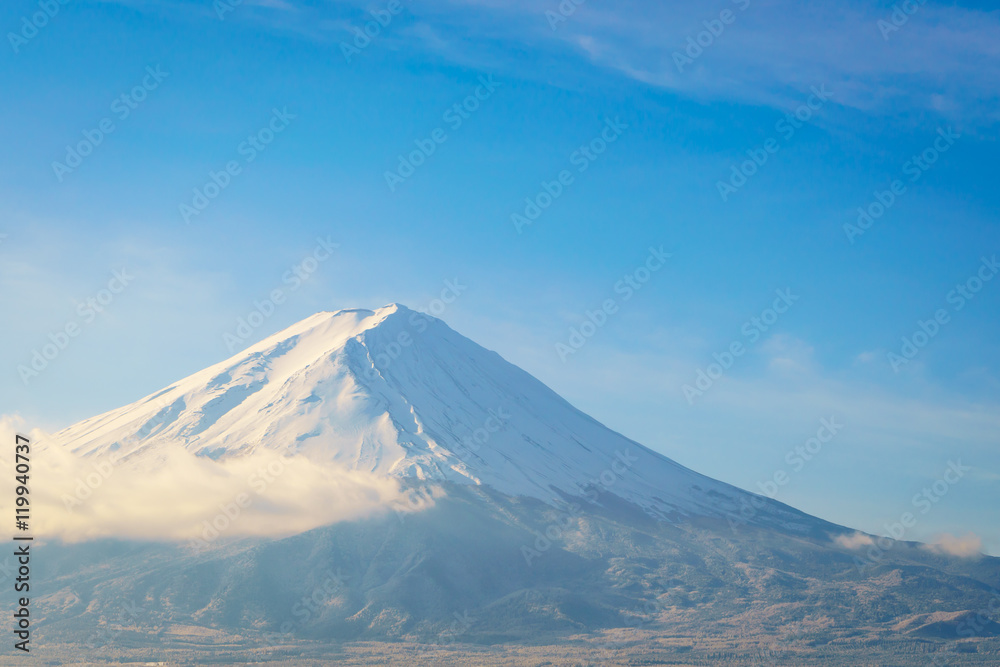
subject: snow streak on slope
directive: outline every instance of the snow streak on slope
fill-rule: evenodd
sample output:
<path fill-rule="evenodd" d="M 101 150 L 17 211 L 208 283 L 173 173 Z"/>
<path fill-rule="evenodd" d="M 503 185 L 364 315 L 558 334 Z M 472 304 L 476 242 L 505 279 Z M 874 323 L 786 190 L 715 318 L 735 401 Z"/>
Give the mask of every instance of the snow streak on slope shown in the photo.
<path fill-rule="evenodd" d="M 197 455 L 224 460 L 266 450 L 281 454 L 301 454 L 315 461 L 382 476 L 487 485 L 507 495 L 534 497 L 550 503 L 562 496 L 620 497 L 668 520 L 684 515 L 726 517 L 746 509 L 750 494 L 699 475 L 610 430 L 568 404 L 535 378 L 457 333 L 436 319 L 395 304 L 374 311 L 352 310 L 316 314 L 230 358 L 131 405 L 82 422 L 59 433 L 55 439 L 86 458 L 114 452 L 136 465 L 154 467 L 171 448 L 182 447 Z M 808 517 L 775 505 L 753 513 L 755 519 L 804 529 Z"/>

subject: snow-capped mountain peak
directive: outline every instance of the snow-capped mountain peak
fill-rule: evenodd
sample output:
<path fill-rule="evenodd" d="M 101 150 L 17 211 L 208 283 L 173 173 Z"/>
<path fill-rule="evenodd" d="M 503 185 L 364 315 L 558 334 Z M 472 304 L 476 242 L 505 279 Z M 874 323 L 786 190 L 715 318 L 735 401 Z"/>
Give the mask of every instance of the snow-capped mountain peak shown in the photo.
<path fill-rule="evenodd" d="M 130 405 L 78 423 L 57 434 L 56 440 L 83 457 L 115 452 L 137 465 L 152 464 L 170 448 L 182 447 L 195 454 L 216 459 L 237 457 L 262 450 L 304 455 L 312 459 L 378 475 L 489 486 L 507 495 L 535 497 L 550 503 L 561 497 L 615 495 L 666 519 L 679 515 L 736 516 L 751 495 L 693 472 L 607 428 L 575 408 L 529 374 L 459 334 L 437 319 L 395 303 L 376 310 L 353 309 L 315 314 L 225 360 Z M 778 508 L 779 520 L 797 522 L 805 515 Z"/>

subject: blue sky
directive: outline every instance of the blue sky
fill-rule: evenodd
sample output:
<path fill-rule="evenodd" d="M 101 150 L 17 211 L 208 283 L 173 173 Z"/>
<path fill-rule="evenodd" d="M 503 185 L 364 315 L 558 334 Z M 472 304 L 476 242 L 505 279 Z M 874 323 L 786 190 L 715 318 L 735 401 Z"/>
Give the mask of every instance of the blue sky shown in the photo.
<path fill-rule="evenodd" d="M 782 470 L 790 476 L 775 497 L 819 516 L 875 533 L 915 506 L 912 499 L 956 461 L 972 468 L 906 535 L 914 540 L 975 533 L 988 551 L 1000 555 L 1000 442 L 998 314 L 1000 280 L 986 281 L 972 299 L 952 295 L 1000 251 L 995 161 L 1000 87 L 1000 14 L 979 3 L 926 3 L 896 26 L 891 3 L 712 2 L 584 2 L 562 21 L 557 2 L 399 2 L 367 46 L 354 35 L 391 3 L 245 1 L 224 12 L 218 3 L 71 0 L 32 32 L 38 2 L 7 2 L 1 10 L 3 81 L 0 249 L 6 371 L 0 375 L 1 411 L 50 430 L 129 402 L 229 355 L 224 336 L 276 287 L 288 297 L 249 337 L 248 344 L 319 310 L 401 303 L 430 310 L 450 280 L 464 288 L 441 315 L 451 326 L 523 367 L 602 422 L 700 472 L 754 490 Z M 17 368 L 74 321 L 81 330 L 38 376 L 23 381 Z M 684 390 L 735 342 L 746 350 L 704 394 L 689 402 Z M 788 455 L 833 416 L 845 427 L 797 470 Z M 573 179 L 533 222 L 518 229 L 511 219 L 566 171 Z M 614 287 L 660 247 L 672 257 L 627 299 Z M 616 310 L 573 355 L 556 351 L 609 298 Z M 892 354 L 942 310 L 944 321 L 909 363 L 892 366 Z M 314 251 L 320 238 L 339 247 L 294 289 L 282 279 Z M 392 190 L 385 173 L 430 140 L 435 150 Z M 790 290 L 796 301 L 755 337 L 744 332 L 774 304 L 776 290 Z M 862 234 L 846 231 L 861 207 L 878 212 L 896 180 L 900 192 Z M 226 183 L 197 215 L 182 214 L 213 179 Z M 120 293 L 102 292 L 123 267 L 129 284 Z M 68 149 L 96 143 L 69 171 Z M 110 298 L 100 314 L 85 303 Z M 934 164 L 913 167 L 924 151 Z M 719 182 L 738 183 L 722 197 Z"/>

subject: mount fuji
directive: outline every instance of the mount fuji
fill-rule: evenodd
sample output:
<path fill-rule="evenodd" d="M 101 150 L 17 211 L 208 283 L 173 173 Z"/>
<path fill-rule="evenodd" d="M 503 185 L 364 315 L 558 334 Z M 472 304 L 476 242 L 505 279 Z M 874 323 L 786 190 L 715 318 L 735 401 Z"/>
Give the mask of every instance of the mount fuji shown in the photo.
<path fill-rule="evenodd" d="M 180 448 L 219 461 L 268 450 L 284 455 L 301 454 L 313 460 L 380 475 L 430 482 L 482 485 L 506 495 L 530 497 L 548 502 L 605 491 L 667 521 L 696 516 L 721 518 L 737 516 L 756 496 L 693 472 L 607 428 L 576 409 L 535 378 L 459 334 L 439 320 L 394 303 L 377 310 L 347 310 L 318 313 L 228 359 L 137 402 L 77 424 L 55 436 L 84 458 L 113 454 L 135 466 L 153 468 L 168 448 Z M 817 521 L 773 503 L 753 520 L 802 532 L 816 527 Z"/>
<path fill-rule="evenodd" d="M 452 643 L 474 651 L 525 651 L 521 665 L 543 662 L 540 646 L 561 646 L 578 661 L 636 664 L 857 664 L 879 650 L 913 665 L 917 654 L 946 651 L 959 664 L 987 664 L 1000 653 L 994 625 L 975 622 L 999 595 L 1000 565 L 993 557 L 953 558 L 904 541 L 865 555 L 875 539 L 696 473 L 609 429 L 570 405 L 537 379 L 431 317 L 396 304 L 381 308 L 318 313 L 221 362 L 129 405 L 71 426 L 52 437 L 57 445 L 83 461 L 115 457 L 134 475 L 152 474 L 177 450 L 220 465 L 264 454 L 296 458 L 394 482 L 407 489 L 433 489 L 429 505 L 338 522 L 291 535 L 228 540 L 196 553 L 168 541 L 101 540 L 48 544 L 38 631 L 68 651 L 85 643 L 95 627 L 123 628 L 113 643 L 122 658 L 151 659 L 181 647 L 232 660 L 328 659 L 335 652 L 343 664 L 355 664 L 346 647 L 362 641 L 389 663 L 395 647 L 436 646 L 407 664 L 484 664 L 494 657 L 452 662 Z M 141 600 L 141 618 L 116 622 L 122 600 Z M 614 659 L 595 657 L 614 636 Z M 641 655 L 646 662 L 614 662 Z"/>

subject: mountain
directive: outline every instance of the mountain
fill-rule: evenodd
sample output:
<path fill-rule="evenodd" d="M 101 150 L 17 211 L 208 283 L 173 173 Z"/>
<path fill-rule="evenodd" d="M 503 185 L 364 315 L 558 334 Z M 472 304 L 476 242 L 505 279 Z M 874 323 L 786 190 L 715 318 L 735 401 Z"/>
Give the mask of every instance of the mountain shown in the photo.
<path fill-rule="evenodd" d="M 40 571 L 38 632 L 56 654 L 120 660 L 268 661 L 305 664 L 336 659 L 339 664 L 921 664 L 946 657 L 950 664 L 994 664 L 1000 653 L 996 622 L 979 622 L 1000 605 L 998 558 L 950 558 L 913 543 L 891 542 L 874 557 L 857 547 L 871 538 L 698 474 L 610 430 L 567 403 L 538 380 L 429 316 L 392 304 L 380 309 L 318 313 L 228 359 L 123 408 L 80 422 L 55 435 L 54 443 L 86 461 L 114 456 L 127 463 L 129 476 L 153 475 L 177 450 L 226 465 L 265 453 L 296 457 L 397 483 L 405 489 L 433 489 L 434 502 L 412 511 L 377 513 L 286 536 L 223 540 L 195 551 L 180 543 L 114 540 L 46 544 Z"/>
<path fill-rule="evenodd" d="M 573 407 L 532 376 L 449 328 L 440 320 L 395 304 L 376 310 L 346 310 L 316 314 L 230 358 L 139 401 L 75 425 L 55 435 L 78 455 L 98 457 L 112 452 L 136 465 L 156 466 L 166 449 L 178 447 L 218 461 L 271 449 L 283 455 L 298 454 L 374 474 L 425 481 L 487 486 L 506 495 L 532 497 L 548 502 L 605 491 L 669 522 L 695 516 L 722 518 L 738 516 L 754 495 L 695 473 L 609 429 Z M 803 532 L 823 527 L 823 523 L 772 502 L 752 520 Z"/>

